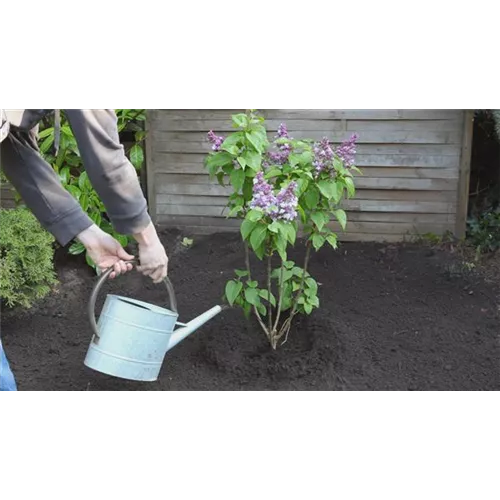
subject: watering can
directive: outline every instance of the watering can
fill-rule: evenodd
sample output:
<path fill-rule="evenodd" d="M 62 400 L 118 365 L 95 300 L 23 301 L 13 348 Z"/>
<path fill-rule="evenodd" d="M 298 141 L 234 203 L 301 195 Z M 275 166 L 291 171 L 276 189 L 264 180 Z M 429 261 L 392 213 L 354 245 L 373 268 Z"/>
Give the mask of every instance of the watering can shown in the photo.
<path fill-rule="evenodd" d="M 166 353 L 181 341 L 200 327 L 206 322 L 221 312 L 222 306 L 215 306 L 186 324 L 178 322 L 177 304 L 173 287 L 168 277 L 164 280 L 169 296 L 169 309 L 126 297 L 108 294 L 97 323 L 95 316 L 95 304 L 99 291 L 114 268 L 110 268 L 99 277 L 91 295 L 88 308 L 89 318 L 94 333 L 84 363 L 88 368 L 119 378 L 144 382 L 157 380 Z"/>

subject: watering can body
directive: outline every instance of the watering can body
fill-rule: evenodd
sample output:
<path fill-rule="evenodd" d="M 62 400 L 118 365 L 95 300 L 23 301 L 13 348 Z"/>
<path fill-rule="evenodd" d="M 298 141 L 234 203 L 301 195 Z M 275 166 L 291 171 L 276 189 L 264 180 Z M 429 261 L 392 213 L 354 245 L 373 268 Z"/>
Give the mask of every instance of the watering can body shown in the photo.
<path fill-rule="evenodd" d="M 100 279 L 94 291 L 89 304 L 89 313 L 94 332 L 84 363 L 87 367 L 105 374 L 129 380 L 148 382 L 157 380 L 166 354 L 173 347 L 222 310 L 221 306 L 216 306 L 186 324 L 178 323 L 178 314 L 171 284 L 169 289 L 170 299 L 170 309 L 165 308 L 130 298 L 109 294 L 106 299 L 97 324 L 94 315 L 95 300 L 100 284 L 106 277 Z"/>

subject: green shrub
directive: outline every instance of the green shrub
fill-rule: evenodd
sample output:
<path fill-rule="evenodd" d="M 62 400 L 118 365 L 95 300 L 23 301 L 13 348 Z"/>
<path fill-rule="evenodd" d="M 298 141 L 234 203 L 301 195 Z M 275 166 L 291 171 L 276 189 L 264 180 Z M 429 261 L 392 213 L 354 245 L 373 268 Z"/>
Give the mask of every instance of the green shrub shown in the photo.
<path fill-rule="evenodd" d="M 478 254 L 483 253 L 494 252 L 500 248 L 500 208 L 485 212 L 476 217 L 469 219 L 468 226 L 467 237 L 469 241 L 475 248 Z"/>
<path fill-rule="evenodd" d="M 44 230 L 36 219 L 28 209 L 21 207 L 9 210 L 4 209 L 0 210 L 0 299 L 10 307 L 19 305 L 30 308 L 34 301 L 46 296 L 57 282 L 53 262 L 54 249 L 53 245 L 54 237 Z"/>

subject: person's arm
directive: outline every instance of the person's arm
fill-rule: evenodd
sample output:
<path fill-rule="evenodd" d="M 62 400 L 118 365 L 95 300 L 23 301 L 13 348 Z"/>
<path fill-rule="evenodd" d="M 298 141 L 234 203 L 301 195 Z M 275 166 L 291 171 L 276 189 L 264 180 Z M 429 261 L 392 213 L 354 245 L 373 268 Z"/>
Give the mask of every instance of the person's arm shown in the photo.
<path fill-rule="evenodd" d="M 122 234 L 133 235 L 139 245 L 139 254 L 141 265 L 138 269 L 144 274 L 151 277 L 155 282 L 161 281 L 167 274 L 168 259 L 164 248 L 160 241 L 155 228 L 147 211 L 147 204 L 138 179 L 136 171 L 126 156 L 123 147 L 119 141 L 116 115 L 114 110 L 64 110 L 76 139 L 83 162 L 91 183 L 106 207 L 107 213 L 115 229 Z"/>

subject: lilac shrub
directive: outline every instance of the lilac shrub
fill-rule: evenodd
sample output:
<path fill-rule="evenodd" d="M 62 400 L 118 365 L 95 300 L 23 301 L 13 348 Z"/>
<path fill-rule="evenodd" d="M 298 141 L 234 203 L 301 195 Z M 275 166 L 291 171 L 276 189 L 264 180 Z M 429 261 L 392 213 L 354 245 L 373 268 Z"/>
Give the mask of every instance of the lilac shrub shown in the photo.
<path fill-rule="evenodd" d="M 235 271 L 237 277 L 226 284 L 225 298 L 229 304 L 241 307 L 247 316 L 253 312 L 273 348 L 287 340 L 294 317 L 298 314 L 309 314 L 319 306 L 318 283 L 307 271 L 311 250 L 318 250 L 326 244 L 337 249 L 337 234 L 333 231 L 331 222 L 336 220 L 344 230 L 347 222 L 346 212 L 340 207 L 343 199 L 355 195 L 354 172 L 360 173 L 355 164 L 357 134 L 336 147 L 326 137 L 320 141 L 296 140 L 291 137 L 285 123 L 280 124 L 270 143 L 263 119 L 255 111 L 231 116 L 236 130 L 225 138 L 210 131 L 206 137 L 213 148 L 205 162 L 211 178 L 216 178 L 222 186 L 232 186 L 233 191 L 228 200 L 229 216 L 241 219 L 240 231 L 245 247 L 245 269 Z M 303 268 L 287 258 L 287 247 L 295 245 L 299 224 L 305 239 L 305 256 Z M 267 264 L 267 281 L 261 284 L 253 278 L 250 263 L 250 251 Z M 273 269 L 273 261 L 279 258 L 279 265 Z"/>

